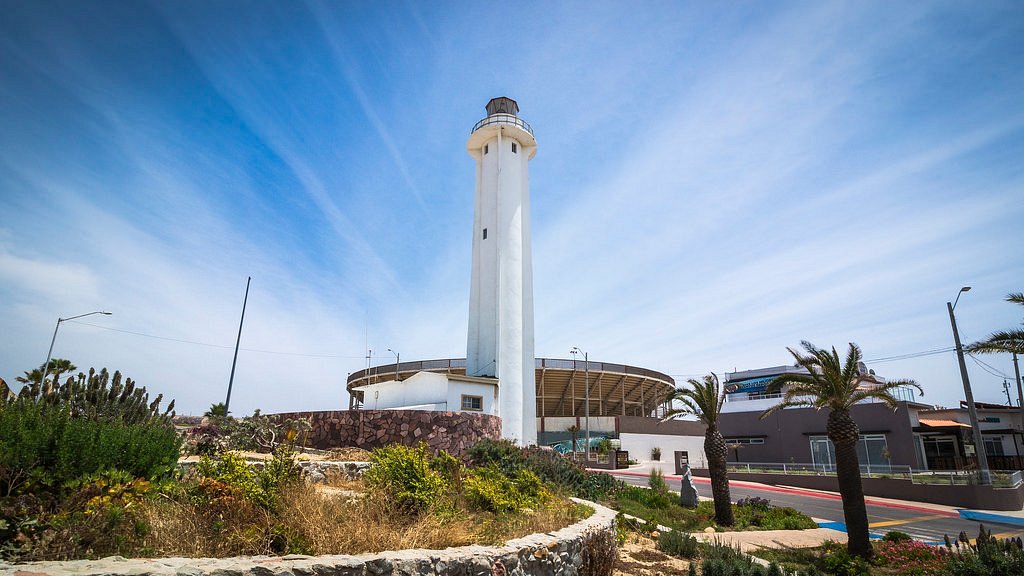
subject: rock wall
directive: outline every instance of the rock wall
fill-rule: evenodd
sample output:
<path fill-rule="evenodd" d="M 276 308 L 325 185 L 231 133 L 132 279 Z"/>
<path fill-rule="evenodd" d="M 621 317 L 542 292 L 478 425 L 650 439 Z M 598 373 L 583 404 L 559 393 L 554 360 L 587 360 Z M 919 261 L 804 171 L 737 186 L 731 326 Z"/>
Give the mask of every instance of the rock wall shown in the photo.
<path fill-rule="evenodd" d="M 615 535 L 615 511 L 589 502 L 580 501 L 596 510 L 590 517 L 572 526 L 550 533 L 533 535 L 510 541 L 499 547 L 470 546 L 437 550 L 407 550 L 350 556 L 340 555 L 315 557 L 296 555 L 281 557 L 249 557 L 214 559 L 163 558 L 159 559 L 128 559 L 113 557 L 90 561 L 39 562 L 11 565 L 0 562 L 0 573 L 24 576 L 146 576 L 304 576 L 321 575 L 344 576 L 585 576 L 610 576 L 617 554 Z"/>
<path fill-rule="evenodd" d="M 444 450 L 454 455 L 463 455 L 470 446 L 485 438 L 499 439 L 501 435 L 501 419 L 496 416 L 467 412 L 404 410 L 356 410 L 352 411 L 330 411 L 283 413 L 271 415 L 279 419 L 308 418 L 312 425 L 306 444 L 316 449 L 328 449 L 338 447 L 356 447 L 369 450 L 393 443 L 415 445 L 422 441 L 433 451 Z"/>

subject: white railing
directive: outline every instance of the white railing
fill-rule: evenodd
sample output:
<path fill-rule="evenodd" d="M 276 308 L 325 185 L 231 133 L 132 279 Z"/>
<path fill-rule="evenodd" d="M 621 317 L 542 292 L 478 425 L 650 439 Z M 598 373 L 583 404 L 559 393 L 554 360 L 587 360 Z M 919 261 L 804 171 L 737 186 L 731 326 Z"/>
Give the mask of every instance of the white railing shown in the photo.
<path fill-rule="evenodd" d="M 891 478 L 909 480 L 915 484 L 926 485 L 979 485 L 979 473 L 975 470 L 922 470 L 914 469 L 907 465 L 860 464 L 860 470 L 863 477 L 872 478 Z M 773 474 L 833 476 L 837 474 L 835 464 L 814 463 L 764 463 L 752 462 L 748 463 L 730 462 L 726 464 L 729 471 L 754 474 Z M 992 485 L 997 488 L 1016 488 L 1024 484 L 1024 474 L 1020 471 L 991 471 Z"/>
<path fill-rule="evenodd" d="M 728 469 L 735 472 L 795 475 L 819 475 L 832 476 L 836 474 L 836 468 L 834 464 L 818 463 L 727 463 Z M 871 478 L 884 477 L 910 479 L 913 471 L 910 466 L 903 465 L 873 464 L 860 464 L 861 475 Z"/>
<path fill-rule="evenodd" d="M 518 117 L 514 115 L 505 113 L 499 113 L 490 115 L 476 123 L 471 131 L 471 133 L 476 131 L 484 126 L 495 124 L 513 125 L 523 129 L 534 136 L 534 132 L 529 124 Z"/>

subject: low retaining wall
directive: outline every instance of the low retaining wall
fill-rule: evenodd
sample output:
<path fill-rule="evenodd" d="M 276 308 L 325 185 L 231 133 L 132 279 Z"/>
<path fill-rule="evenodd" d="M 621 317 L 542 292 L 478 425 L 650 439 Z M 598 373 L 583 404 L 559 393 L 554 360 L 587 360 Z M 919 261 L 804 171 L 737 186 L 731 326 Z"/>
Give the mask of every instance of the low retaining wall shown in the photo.
<path fill-rule="evenodd" d="M 340 447 L 357 447 L 369 450 L 391 444 L 415 445 L 422 441 L 434 452 L 444 450 L 451 454 L 461 456 L 474 444 L 485 438 L 501 439 L 501 419 L 496 416 L 466 412 L 403 410 L 353 410 L 349 411 L 330 411 L 283 413 L 270 415 L 278 419 L 304 418 L 311 422 L 312 427 L 306 443 L 311 447 L 323 450 Z"/>
<path fill-rule="evenodd" d="M 590 517 L 576 524 L 551 533 L 533 535 L 510 541 L 499 547 L 470 546 L 437 550 L 408 550 L 356 555 L 260 557 L 213 559 L 164 558 L 160 559 L 128 559 L 113 557 L 93 561 L 37 562 L 13 565 L 0 562 L 0 573 L 22 576 L 146 576 L 320 576 L 400 576 L 514 576 L 610 576 L 617 554 L 615 535 L 615 511 L 593 503 L 576 500 L 593 508 L 594 512 Z"/>
<path fill-rule="evenodd" d="M 969 508 L 989 510 L 1021 510 L 1024 506 L 1024 485 L 1014 488 L 994 488 L 990 486 L 966 485 L 914 484 L 910 480 L 862 477 L 862 483 L 865 496 L 871 496 L 946 505 L 961 508 Z M 748 473 L 729 471 L 730 480 L 748 481 L 774 485 L 789 486 L 819 490 L 838 492 L 838 481 L 835 476 L 815 475 L 756 473 Z M 694 476 L 710 477 L 707 469 L 693 469 Z"/>

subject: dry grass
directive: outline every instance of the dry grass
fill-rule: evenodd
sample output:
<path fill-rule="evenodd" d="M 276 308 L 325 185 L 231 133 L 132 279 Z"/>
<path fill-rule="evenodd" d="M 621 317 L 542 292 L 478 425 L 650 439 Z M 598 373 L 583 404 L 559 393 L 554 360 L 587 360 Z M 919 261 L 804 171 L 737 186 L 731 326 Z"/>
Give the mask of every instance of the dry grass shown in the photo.
<path fill-rule="evenodd" d="M 369 462 L 372 455 L 369 451 L 360 448 L 352 447 L 344 447 L 342 448 L 334 448 L 328 451 L 326 459 L 334 461 L 359 462 Z"/>
<path fill-rule="evenodd" d="M 139 544 L 147 555 L 162 556 L 217 557 L 243 555 L 277 555 L 286 553 L 325 554 L 350 554 L 412 548 L 440 549 L 471 544 L 495 545 L 536 532 L 551 532 L 578 521 L 591 513 L 590 509 L 565 501 L 553 501 L 544 509 L 534 513 L 503 517 L 485 513 L 471 514 L 463 512 L 445 516 L 399 517 L 372 499 L 346 497 L 324 492 L 304 483 L 299 483 L 286 489 L 281 495 L 280 510 L 276 519 L 268 512 L 240 501 L 232 502 L 230 506 L 203 506 L 165 498 L 145 504 L 142 517 L 150 529 Z"/>

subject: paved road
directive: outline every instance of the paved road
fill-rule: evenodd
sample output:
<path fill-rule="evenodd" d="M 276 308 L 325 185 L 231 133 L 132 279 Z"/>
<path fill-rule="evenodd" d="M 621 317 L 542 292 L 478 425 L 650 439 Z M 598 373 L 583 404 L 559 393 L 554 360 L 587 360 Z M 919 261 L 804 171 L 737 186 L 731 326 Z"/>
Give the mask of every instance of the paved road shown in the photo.
<path fill-rule="evenodd" d="M 906 503 L 906 507 L 894 505 L 867 505 L 869 525 L 873 533 L 881 535 L 890 530 L 897 530 L 929 543 L 942 543 L 944 534 L 953 539 L 963 530 L 972 539 L 977 536 L 978 522 L 960 518 L 955 512 L 936 511 L 925 508 L 915 508 L 912 503 Z M 729 489 L 733 500 L 754 496 L 769 499 L 774 505 L 791 507 L 817 519 L 836 523 L 833 528 L 845 530 L 841 499 L 836 494 L 823 494 L 777 487 L 757 488 L 732 484 Z M 985 522 L 986 528 L 992 531 L 993 535 L 1002 538 L 1024 536 L 1024 527 L 993 522 Z M 617 477 L 633 485 L 647 486 L 647 477 L 616 474 Z M 710 497 L 710 486 L 706 478 L 694 478 L 700 496 Z M 665 478 L 671 489 L 680 490 L 680 480 Z"/>

